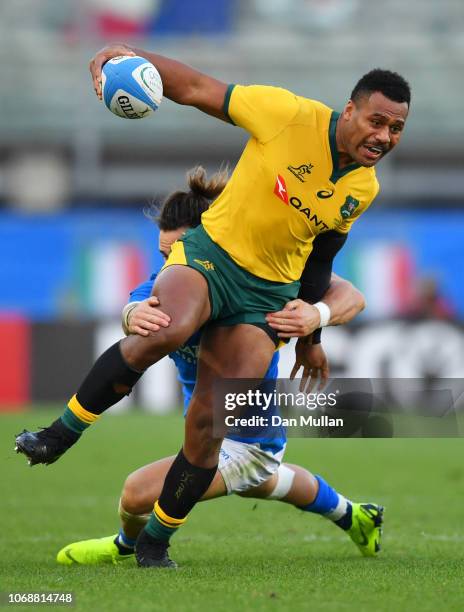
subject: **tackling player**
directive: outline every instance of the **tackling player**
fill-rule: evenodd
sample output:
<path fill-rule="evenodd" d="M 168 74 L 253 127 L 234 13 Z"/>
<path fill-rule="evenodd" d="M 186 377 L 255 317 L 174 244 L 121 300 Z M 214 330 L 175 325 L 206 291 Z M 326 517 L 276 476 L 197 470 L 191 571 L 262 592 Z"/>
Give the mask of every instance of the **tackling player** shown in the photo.
<path fill-rule="evenodd" d="M 202 499 L 207 500 L 234 493 L 247 497 L 283 501 L 305 511 L 324 515 L 345 530 L 365 556 L 374 556 L 380 549 L 381 524 L 382 516 L 376 505 L 353 503 L 339 494 L 320 476 L 315 476 L 298 465 L 281 464 L 286 444 L 285 431 L 281 428 L 266 427 L 253 441 L 239 432 L 226 436 L 220 449 L 218 471 Z M 121 525 L 119 534 L 102 538 L 80 541 L 65 546 L 57 555 L 58 562 L 65 565 L 82 564 L 117 563 L 132 557 L 137 536 L 148 520 L 154 504 L 158 498 L 167 472 L 176 457 L 168 457 L 138 469 L 128 477 L 124 486 L 119 506 Z M 207 181 L 204 170 L 199 167 L 188 174 L 189 192 L 177 192 L 168 197 L 155 219 L 159 226 L 159 248 L 164 257 L 168 257 L 173 243 L 189 228 L 199 226 L 202 212 L 208 208 L 209 201 L 223 190 L 227 177 L 225 173 L 219 173 Z M 164 314 L 157 309 L 158 299 L 150 295 L 156 273 L 131 293 L 130 301 L 123 310 L 122 321 L 124 333 L 146 335 L 156 332 L 167 323 Z M 323 301 L 330 306 L 333 320 L 339 324 L 349 322 L 364 306 L 363 295 L 348 282 L 333 275 L 330 286 Z M 197 371 L 197 355 L 200 337 L 198 332 L 170 356 L 176 364 L 183 391 L 185 416 L 194 389 Z M 321 369 L 322 379 L 326 376 L 327 363 L 320 343 L 314 345 L 311 361 L 313 378 Z M 289 311 L 290 317 L 282 323 L 276 323 L 277 328 L 293 328 L 285 334 L 304 333 L 304 314 L 295 317 L 295 309 Z M 277 378 L 278 351 L 276 351 L 265 377 L 270 380 Z"/>
<path fill-rule="evenodd" d="M 136 555 L 139 566 L 164 567 L 170 563 L 167 551 L 170 537 L 184 524 L 190 511 L 207 490 L 216 473 L 221 441 L 213 436 L 213 388 L 218 378 L 262 378 L 268 369 L 276 344 L 276 336 L 266 319 L 267 313 L 281 310 L 289 300 L 299 297 L 317 304 L 329 285 L 333 257 L 344 243 L 353 222 L 370 206 L 379 189 L 373 166 L 398 144 L 408 115 L 410 100 L 410 86 L 399 74 L 384 70 L 373 70 L 359 80 L 341 114 L 323 104 L 275 87 L 228 85 L 169 58 L 117 44 L 98 52 L 90 66 L 97 95 L 101 96 L 101 67 L 106 60 L 119 55 L 142 55 L 156 66 L 163 81 L 165 95 L 177 103 L 193 106 L 213 116 L 246 129 L 251 136 L 225 189 L 202 218 L 202 225 L 185 233 L 174 247 L 153 288 L 164 311 L 171 317 L 170 325 L 149 336 L 132 335 L 113 345 L 99 358 L 69 404 L 69 412 L 41 432 L 25 432 L 17 437 L 17 448 L 35 462 L 50 463 L 64 453 L 78 438 L 72 428 L 83 430 L 130 391 L 148 367 L 177 348 L 206 323 L 200 344 L 197 381 L 186 420 L 184 443 L 169 471 L 149 522 L 137 540 Z M 311 332 L 326 322 L 327 314 L 319 304 L 309 307 L 312 318 Z M 312 344 L 311 337 L 297 341 L 297 355 L 303 363 Z"/>

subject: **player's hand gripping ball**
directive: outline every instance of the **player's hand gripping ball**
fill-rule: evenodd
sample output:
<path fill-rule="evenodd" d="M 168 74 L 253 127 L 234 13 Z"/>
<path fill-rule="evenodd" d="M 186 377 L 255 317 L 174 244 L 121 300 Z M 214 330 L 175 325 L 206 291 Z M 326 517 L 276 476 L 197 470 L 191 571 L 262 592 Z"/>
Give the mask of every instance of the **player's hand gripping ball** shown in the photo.
<path fill-rule="evenodd" d="M 139 119 L 147 117 L 157 110 L 161 102 L 163 93 L 163 87 L 160 75 L 154 65 L 149 62 L 144 58 L 137 56 L 119 56 L 113 58 L 104 64 L 102 71 L 102 90 L 103 100 L 108 109 L 119 117 L 130 119 Z"/>

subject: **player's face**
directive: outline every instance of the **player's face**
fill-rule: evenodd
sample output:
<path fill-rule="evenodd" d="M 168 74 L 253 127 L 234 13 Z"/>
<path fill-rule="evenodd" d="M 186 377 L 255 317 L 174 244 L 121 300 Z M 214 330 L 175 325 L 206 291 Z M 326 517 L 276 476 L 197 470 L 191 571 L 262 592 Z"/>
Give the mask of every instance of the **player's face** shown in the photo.
<path fill-rule="evenodd" d="M 392 101 L 379 92 L 375 92 L 368 96 L 363 97 L 356 102 L 350 100 L 342 113 L 340 127 L 340 139 L 341 151 L 349 155 L 355 162 L 367 167 L 373 166 L 397 145 L 400 139 L 408 113 L 408 106 L 406 102 L 400 103 Z"/>
<path fill-rule="evenodd" d="M 159 250 L 162 255 L 164 259 L 167 259 L 171 251 L 172 246 L 185 232 L 189 228 L 186 226 L 184 226 L 174 230 L 160 230 L 159 235 Z"/>

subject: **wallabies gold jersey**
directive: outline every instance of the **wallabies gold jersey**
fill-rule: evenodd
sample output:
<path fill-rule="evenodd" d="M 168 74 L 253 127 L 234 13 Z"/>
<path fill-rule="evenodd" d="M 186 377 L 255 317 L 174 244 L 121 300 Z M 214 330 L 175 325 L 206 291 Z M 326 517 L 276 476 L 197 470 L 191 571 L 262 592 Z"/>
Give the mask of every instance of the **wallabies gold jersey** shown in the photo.
<path fill-rule="evenodd" d="M 273 281 L 286 283 L 299 280 L 307 259 L 311 252 L 314 238 L 321 232 L 332 230 L 347 234 L 353 223 L 368 207 L 377 194 L 379 188 L 374 169 L 354 164 L 339 170 L 335 136 L 338 114 L 320 102 L 297 96 L 287 90 L 266 86 L 250 86 L 230 85 L 223 105 L 225 113 L 235 125 L 243 127 L 251 136 L 225 189 L 202 216 L 202 224 L 212 240 L 224 249 L 237 264 L 256 276 Z"/>

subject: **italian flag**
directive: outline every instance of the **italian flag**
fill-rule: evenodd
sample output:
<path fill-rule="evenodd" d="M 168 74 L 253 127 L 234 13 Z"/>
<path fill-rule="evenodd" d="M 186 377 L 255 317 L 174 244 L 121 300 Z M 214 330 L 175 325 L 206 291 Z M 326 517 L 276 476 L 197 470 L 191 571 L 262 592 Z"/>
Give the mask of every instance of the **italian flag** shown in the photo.
<path fill-rule="evenodd" d="M 373 243 L 366 243 L 347 252 L 347 276 L 365 295 L 368 307 L 368 317 L 373 318 L 386 318 L 403 314 L 409 310 L 413 296 L 415 278 L 413 257 L 409 248 L 400 244 L 377 242 Z"/>
<path fill-rule="evenodd" d="M 82 311 L 95 316 L 115 316 L 119 315 L 123 306 L 127 303 L 130 291 L 147 278 L 146 266 L 144 254 L 136 244 L 123 244 L 119 242 L 103 242 L 84 249 L 79 253 L 77 274 L 79 281 L 79 300 Z"/>

